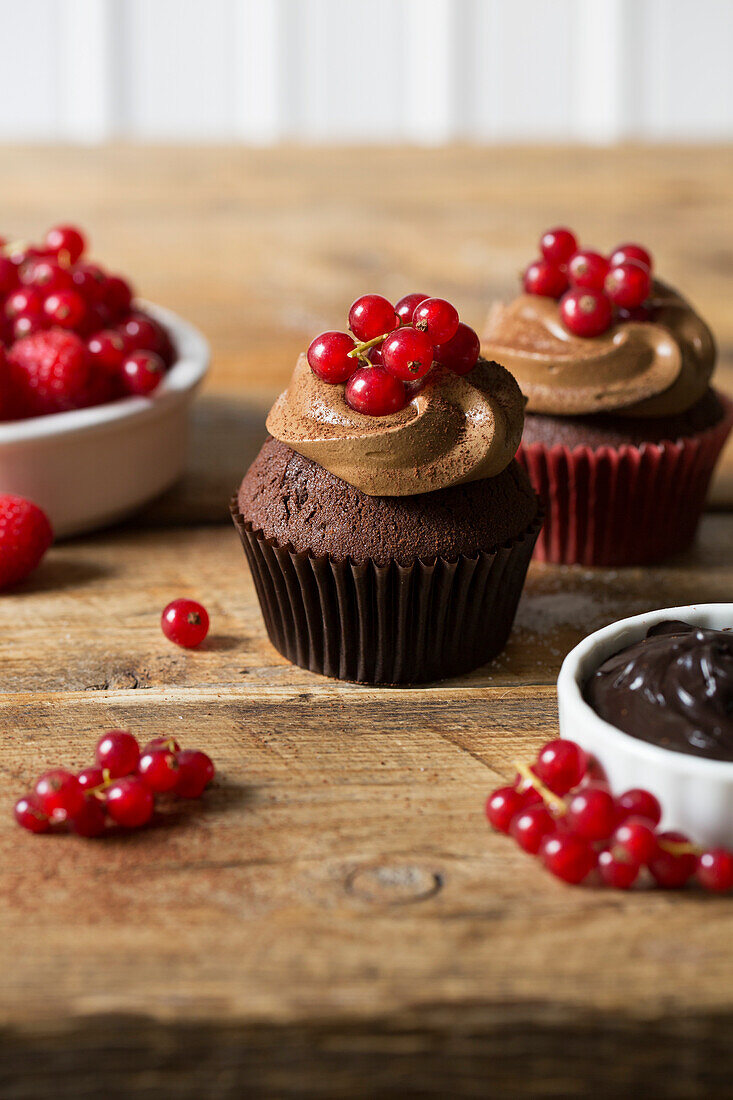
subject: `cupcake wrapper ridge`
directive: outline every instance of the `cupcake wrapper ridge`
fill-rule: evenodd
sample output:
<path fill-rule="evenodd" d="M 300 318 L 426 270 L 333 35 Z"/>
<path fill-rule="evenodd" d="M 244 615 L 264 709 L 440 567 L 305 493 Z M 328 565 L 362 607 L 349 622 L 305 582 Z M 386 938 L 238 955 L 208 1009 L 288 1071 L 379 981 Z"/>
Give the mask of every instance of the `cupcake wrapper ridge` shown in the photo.
<path fill-rule="evenodd" d="M 404 566 L 395 561 L 381 567 L 370 561 L 358 564 L 283 546 L 254 528 L 241 515 L 234 497 L 230 510 L 247 556 L 270 640 L 277 650 L 295 665 L 338 679 L 375 684 L 417 683 L 440 679 L 474 669 L 498 654 L 508 638 L 542 518 L 539 513 L 530 527 L 516 539 L 495 552 L 449 561 L 439 558 Z"/>

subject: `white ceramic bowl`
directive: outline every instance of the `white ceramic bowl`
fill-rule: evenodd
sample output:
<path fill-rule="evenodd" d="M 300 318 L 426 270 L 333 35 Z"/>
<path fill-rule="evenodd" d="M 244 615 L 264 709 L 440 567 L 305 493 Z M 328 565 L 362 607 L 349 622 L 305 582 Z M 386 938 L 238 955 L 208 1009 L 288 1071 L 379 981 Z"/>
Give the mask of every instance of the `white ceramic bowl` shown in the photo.
<path fill-rule="evenodd" d="M 202 333 L 168 310 L 144 303 L 145 309 L 167 327 L 179 357 L 151 397 L 130 397 L 100 406 L 0 424 L 0 492 L 11 492 L 34 501 L 47 512 L 58 538 L 101 527 L 122 518 L 169 487 L 180 477 L 185 465 L 189 407 L 209 365 L 209 347 Z"/>
<path fill-rule="evenodd" d="M 596 668 L 608 657 L 644 637 L 649 627 L 668 618 L 712 628 L 733 628 L 733 603 L 695 605 L 659 610 L 621 620 L 588 636 L 568 654 L 562 666 L 558 681 L 559 720 L 561 736 L 576 741 L 599 760 L 606 772 L 613 791 L 618 793 L 633 787 L 643 787 L 653 792 L 661 801 L 664 813 L 663 826 L 669 829 L 680 829 L 700 844 L 733 847 L 733 762 L 716 761 L 668 750 L 632 737 L 600 718 L 582 698 L 582 687 Z"/>

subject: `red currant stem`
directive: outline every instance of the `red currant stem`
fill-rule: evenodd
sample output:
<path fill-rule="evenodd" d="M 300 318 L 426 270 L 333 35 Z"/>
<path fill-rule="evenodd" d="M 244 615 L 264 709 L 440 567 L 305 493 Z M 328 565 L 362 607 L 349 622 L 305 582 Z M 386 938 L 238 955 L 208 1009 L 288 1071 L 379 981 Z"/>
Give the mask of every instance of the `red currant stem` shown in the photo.
<path fill-rule="evenodd" d="M 369 341 L 357 343 L 355 347 L 347 353 L 348 357 L 357 358 L 365 358 L 365 352 L 383 342 L 391 333 L 386 333 L 373 338 Z"/>
<path fill-rule="evenodd" d="M 670 841 L 663 838 L 658 840 L 658 847 L 663 850 L 674 856 L 691 855 L 701 856 L 705 849 L 691 842 Z"/>
<path fill-rule="evenodd" d="M 110 786 L 114 782 L 110 774 L 109 769 L 103 767 L 102 771 L 103 777 L 103 782 L 94 787 L 86 789 L 86 794 L 96 796 L 100 794 Z"/>
<path fill-rule="evenodd" d="M 563 815 L 567 813 L 567 807 L 565 802 L 561 797 L 550 791 L 534 773 L 529 765 L 523 762 L 515 762 L 516 769 L 523 779 L 539 793 L 545 803 L 558 815 Z"/>

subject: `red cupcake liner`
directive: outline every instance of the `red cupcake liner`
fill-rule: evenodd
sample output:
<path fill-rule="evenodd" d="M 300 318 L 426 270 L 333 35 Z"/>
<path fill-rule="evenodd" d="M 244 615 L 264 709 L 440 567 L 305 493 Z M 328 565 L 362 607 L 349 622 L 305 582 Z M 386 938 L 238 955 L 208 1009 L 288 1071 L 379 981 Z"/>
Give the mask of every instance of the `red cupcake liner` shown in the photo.
<path fill-rule="evenodd" d="M 372 684 L 418 683 L 440 679 L 474 669 L 498 654 L 508 639 L 542 518 L 540 512 L 526 531 L 494 552 L 453 559 L 418 560 L 406 567 L 394 560 L 385 565 L 338 560 L 325 553 L 299 552 L 266 536 L 240 515 L 235 497 L 231 502 L 232 517 L 246 553 L 269 637 L 276 649 L 294 664 L 334 678 Z"/>
<path fill-rule="evenodd" d="M 672 442 L 592 449 L 582 445 L 572 448 L 562 445 L 548 447 L 540 443 L 520 445 L 516 458 L 525 468 L 545 510 L 545 521 L 536 545 L 534 558 L 544 562 L 598 566 L 642 565 L 658 561 L 686 549 L 694 539 L 715 464 L 733 425 L 733 402 L 718 393 L 725 412 L 721 421 L 712 427 Z"/>

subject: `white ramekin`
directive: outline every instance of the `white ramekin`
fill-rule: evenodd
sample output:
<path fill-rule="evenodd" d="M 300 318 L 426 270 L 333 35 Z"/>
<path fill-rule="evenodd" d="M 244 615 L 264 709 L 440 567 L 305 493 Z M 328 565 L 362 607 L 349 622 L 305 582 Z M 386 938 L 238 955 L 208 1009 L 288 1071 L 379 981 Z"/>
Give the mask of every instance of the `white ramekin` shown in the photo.
<path fill-rule="evenodd" d="M 711 628 L 733 628 L 733 603 L 694 605 L 658 610 L 621 620 L 591 634 L 570 652 L 563 663 L 558 680 L 559 723 L 561 736 L 575 741 L 599 760 L 607 774 L 612 790 L 616 793 L 635 787 L 647 788 L 658 797 L 663 807 L 663 827 L 684 831 L 693 841 L 706 845 L 718 844 L 733 848 L 733 762 L 721 762 L 665 749 L 632 737 L 600 718 L 582 698 L 582 687 L 596 668 L 609 656 L 644 637 L 649 626 L 664 620 L 675 619 Z"/>
<path fill-rule="evenodd" d="M 151 397 L 130 397 L 96 407 L 60 413 L 0 425 L 0 492 L 14 493 L 34 501 L 47 512 L 58 538 L 101 527 L 121 518 L 167 489 L 182 474 L 185 465 L 189 407 L 209 365 L 209 348 L 203 334 L 170 311 L 145 303 L 145 308 L 169 329 L 179 357 Z"/>

